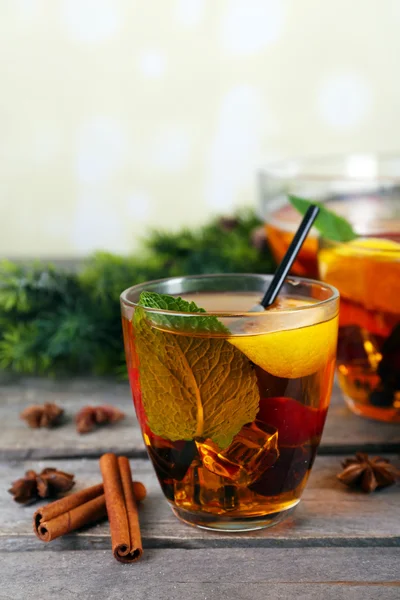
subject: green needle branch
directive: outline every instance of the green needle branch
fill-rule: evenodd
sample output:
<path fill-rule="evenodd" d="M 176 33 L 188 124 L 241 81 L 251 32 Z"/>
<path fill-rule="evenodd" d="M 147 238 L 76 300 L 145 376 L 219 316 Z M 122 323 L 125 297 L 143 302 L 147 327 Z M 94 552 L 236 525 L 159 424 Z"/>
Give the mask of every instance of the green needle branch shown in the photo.
<path fill-rule="evenodd" d="M 252 232 L 261 224 L 253 213 L 241 211 L 231 219 L 216 219 L 197 229 L 187 229 L 172 233 L 153 231 L 143 240 L 142 247 L 134 256 L 120 256 L 101 251 L 88 258 L 75 273 L 38 263 L 23 265 L 5 261 L 0 262 L 0 370 L 23 374 L 44 374 L 53 376 L 78 373 L 120 376 L 126 376 L 124 361 L 119 304 L 119 295 L 125 288 L 148 280 L 173 276 L 225 272 L 244 272 L 267 273 L 274 267 L 268 249 L 255 247 L 252 243 Z"/>

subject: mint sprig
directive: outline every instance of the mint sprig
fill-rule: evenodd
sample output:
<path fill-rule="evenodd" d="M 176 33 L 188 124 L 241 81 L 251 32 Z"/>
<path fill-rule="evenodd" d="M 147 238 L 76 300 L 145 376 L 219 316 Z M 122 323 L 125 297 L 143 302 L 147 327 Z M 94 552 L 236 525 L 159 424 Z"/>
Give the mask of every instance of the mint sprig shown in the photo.
<path fill-rule="evenodd" d="M 312 201 L 299 197 L 293 195 L 289 195 L 288 198 L 293 207 L 294 207 L 303 217 L 310 205 L 316 205 L 319 207 L 320 211 L 314 225 L 316 229 L 320 232 L 321 236 L 326 239 L 338 242 L 350 242 L 358 237 L 351 224 L 344 218 L 327 209 L 325 205 L 316 201 Z"/>
<path fill-rule="evenodd" d="M 259 409 L 259 393 L 255 371 L 245 355 L 221 336 L 175 335 L 176 327 L 187 332 L 189 323 L 193 331 L 223 332 L 226 328 L 215 317 L 201 316 L 204 310 L 180 298 L 143 291 L 140 297 L 140 304 L 134 312 L 133 321 L 135 336 L 135 346 L 139 361 L 139 371 L 143 406 L 149 427 L 154 434 L 171 441 L 196 439 L 203 440 L 209 438 L 222 449 L 229 446 L 233 438 L 245 424 L 253 421 Z M 165 315 L 145 311 L 145 307 L 196 313 L 200 315 L 177 316 Z M 174 333 L 166 331 L 166 324 L 174 327 Z M 165 326 L 159 329 L 156 324 Z"/>
<path fill-rule="evenodd" d="M 168 295 L 145 291 L 140 294 L 139 305 L 148 308 L 159 310 L 166 310 L 181 313 L 198 313 L 199 316 L 189 315 L 185 316 L 181 315 L 168 315 L 155 312 L 153 313 L 148 312 L 146 316 L 154 325 L 163 328 L 188 333 L 211 333 L 230 334 L 229 330 L 214 316 L 205 315 L 206 311 L 202 308 L 198 307 L 194 302 L 189 302 L 179 297 L 175 297 Z"/>

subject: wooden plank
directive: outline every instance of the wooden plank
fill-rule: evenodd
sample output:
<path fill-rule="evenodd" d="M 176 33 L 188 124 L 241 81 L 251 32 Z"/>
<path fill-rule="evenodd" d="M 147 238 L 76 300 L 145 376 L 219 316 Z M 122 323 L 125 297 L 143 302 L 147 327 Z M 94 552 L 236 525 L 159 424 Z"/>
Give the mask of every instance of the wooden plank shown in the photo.
<path fill-rule="evenodd" d="M 287 520 L 267 530 L 238 534 L 224 534 L 205 531 L 187 526 L 176 519 L 163 497 L 149 461 L 137 459 L 131 461 L 134 478 L 144 482 L 148 490 L 148 496 L 141 509 L 141 526 L 145 547 L 167 547 L 190 548 L 239 546 L 272 547 L 339 546 L 400 546 L 400 520 L 398 516 L 398 508 L 400 504 L 400 486 L 395 486 L 370 495 L 352 492 L 335 478 L 340 466 L 340 457 L 318 457 L 300 504 Z M 6 490 L 11 482 L 19 477 L 28 469 L 40 470 L 46 466 L 57 466 L 61 469 L 76 474 L 77 489 L 101 482 L 98 460 L 80 459 L 57 461 L 30 461 L 14 464 L 0 462 L 0 549 L 21 551 L 32 549 L 39 551 L 71 549 L 108 548 L 110 544 L 108 523 L 104 522 L 80 532 L 55 541 L 50 544 L 44 544 L 35 538 L 32 532 L 31 519 L 34 511 L 38 505 L 23 507 L 16 504 Z"/>
<path fill-rule="evenodd" d="M 0 385 L 0 459 L 18 459 L 60 457 L 100 456 L 104 451 L 114 451 L 136 457 L 146 455 L 138 424 L 134 412 L 130 392 L 127 384 L 97 379 L 77 379 L 62 381 L 57 381 L 42 379 L 24 379 L 15 383 Z M 345 406 L 339 389 L 335 387 L 320 450 L 320 453 L 346 453 L 358 450 L 396 452 L 400 449 L 400 426 L 374 422 L 353 415 Z M 80 408 L 87 404 L 103 404 L 113 404 L 127 413 L 127 419 L 113 426 L 100 429 L 85 435 L 76 434 L 73 418 Z M 32 403 L 56 402 L 66 410 L 66 421 L 63 426 L 50 430 L 31 430 L 19 418 L 19 412 Z"/>
<path fill-rule="evenodd" d="M 400 425 L 374 421 L 353 414 L 344 402 L 340 388 L 335 384 L 332 395 L 331 402 L 319 450 L 320 454 L 335 454 L 339 453 L 346 454 L 358 451 L 362 449 L 367 452 L 400 452 Z"/>
<path fill-rule="evenodd" d="M 24 379 L 14 383 L 0 386 L 0 411 L 2 416 L 0 426 L 0 459 L 18 459 L 60 457 L 99 456 L 107 450 L 135 456 L 147 456 L 135 414 L 128 384 L 94 378 L 59 381 L 43 379 Z M 127 414 L 124 420 L 113 425 L 97 429 L 87 434 L 78 434 L 75 429 L 74 416 L 84 405 L 112 404 Z M 30 429 L 19 417 L 20 412 L 27 406 L 33 404 L 42 404 L 46 402 L 54 402 L 64 408 L 65 416 L 63 424 L 56 428 L 47 430 L 39 429 Z"/>
<path fill-rule="evenodd" d="M 277 598 L 293 599 L 356 600 L 394 600 L 399 598 L 400 586 L 398 567 L 399 550 L 394 548 L 361 548 L 323 549 L 307 548 L 301 549 L 279 548 L 216 549 L 208 548 L 188 551 L 180 549 L 155 549 L 146 551 L 141 562 L 131 565 L 119 565 L 112 557 L 109 551 L 46 553 L 27 552 L 22 555 L 11 553 L 0 555 L 2 571 L 0 593 L 0 600 L 24 600 L 31 597 L 43 600 L 89 598 L 100 600 L 167 600 L 185 597 L 192 600 L 225 599 L 261 600 Z"/>

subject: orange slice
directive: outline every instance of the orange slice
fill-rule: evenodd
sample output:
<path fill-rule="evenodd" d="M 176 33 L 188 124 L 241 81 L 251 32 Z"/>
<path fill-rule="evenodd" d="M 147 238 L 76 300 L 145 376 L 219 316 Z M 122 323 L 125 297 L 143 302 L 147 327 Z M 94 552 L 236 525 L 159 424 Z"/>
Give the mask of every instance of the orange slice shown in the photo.
<path fill-rule="evenodd" d="M 396 314 L 400 312 L 400 244 L 393 241 L 373 238 L 357 239 L 351 242 L 330 248 L 323 248 L 319 253 L 319 266 L 322 279 L 337 287 L 343 297 L 362 306 L 368 310 L 382 311 Z"/>

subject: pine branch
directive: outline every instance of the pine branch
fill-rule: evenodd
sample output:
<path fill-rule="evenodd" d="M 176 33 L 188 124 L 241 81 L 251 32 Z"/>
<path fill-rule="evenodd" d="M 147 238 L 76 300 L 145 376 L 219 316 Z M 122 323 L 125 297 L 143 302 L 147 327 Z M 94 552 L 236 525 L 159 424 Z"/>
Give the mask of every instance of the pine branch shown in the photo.
<path fill-rule="evenodd" d="M 158 278 L 163 276 L 163 261 L 154 255 L 144 256 L 143 258 L 119 256 L 104 252 L 97 252 L 85 262 L 84 266 L 79 275 L 79 282 L 83 288 L 94 302 L 99 302 L 103 305 L 112 306 L 112 302 L 119 303 L 119 297 L 122 291 L 127 288 L 138 283 L 154 278 Z"/>
<path fill-rule="evenodd" d="M 127 376 L 124 358 L 119 303 L 120 293 L 131 285 L 163 277 L 222 272 L 269 272 L 273 266 L 270 254 L 256 249 L 251 242 L 251 233 L 260 223 L 252 212 L 242 212 L 230 219 L 214 219 L 211 223 L 194 230 L 185 229 L 175 233 L 153 231 L 147 238 L 142 251 L 131 257 L 123 257 L 104 252 L 98 252 L 88 259 L 78 274 L 55 269 L 52 265 L 19 265 L 6 261 L 0 262 L 0 368 L 18 373 L 41 374 L 77 373 L 81 372 Z"/>
<path fill-rule="evenodd" d="M 21 374 L 42 374 L 48 371 L 51 365 L 51 358 L 40 351 L 38 340 L 38 329 L 34 323 L 20 323 L 20 324 L 9 326 L 3 333 L 0 343 L 0 369 L 7 370 Z"/>
<path fill-rule="evenodd" d="M 251 244 L 251 234 L 261 223 L 251 211 L 241 211 L 234 217 L 230 219 L 217 218 L 210 223 L 196 230 L 185 229 L 176 233 L 152 231 L 146 242 L 146 249 L 163 259 L 165 266 L 165 276 L 174 276 L 226 272 L 248 272 L 265 273 L 270 271 L 273 266 L 273 262 L 269 252 L 261 252 Z"/>
<path fill-rule="evenodd" d="M 41 265 L 37 263 L 30 265 L 18 265 L 5 260 L 0 263 L 0 312 L 13 313 L 20 315 L 33 314 L 50 306 L 61 301 L 63 296 L 76 294 L 80 289 L 75 275 L 63 271 L 57 272 L 53 265 Z"/>

